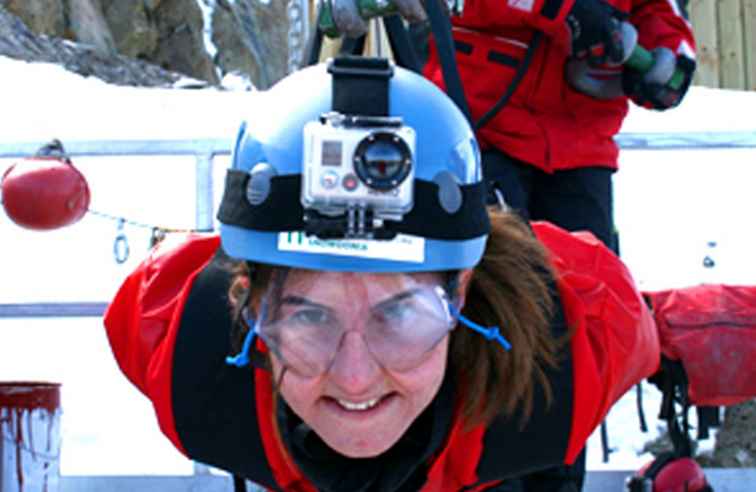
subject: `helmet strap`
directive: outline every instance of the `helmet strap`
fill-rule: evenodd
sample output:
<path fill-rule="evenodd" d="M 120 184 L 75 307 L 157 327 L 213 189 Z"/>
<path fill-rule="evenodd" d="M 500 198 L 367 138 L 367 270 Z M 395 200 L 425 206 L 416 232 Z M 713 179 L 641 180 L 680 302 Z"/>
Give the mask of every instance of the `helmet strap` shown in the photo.
<path fill-rule="evenodd" d="M 393 67 L 387 59 L 347 55 L 335 58 L 329 61 L 328 70 L 333 79 L 332 90 L 332 110 L 347 115 L 382 117 L 389 116 L 389 80 L 393 75 Z"/>

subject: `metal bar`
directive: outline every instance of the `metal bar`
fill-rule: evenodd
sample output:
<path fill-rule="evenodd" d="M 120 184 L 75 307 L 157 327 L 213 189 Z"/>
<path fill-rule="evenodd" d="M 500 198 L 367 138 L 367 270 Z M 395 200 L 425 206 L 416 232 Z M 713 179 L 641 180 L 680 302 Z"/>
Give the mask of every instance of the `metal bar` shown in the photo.
<path fill-rule="evenodd" d="M 228 492 L 232 490 L 232 478 L 228 476 L 208 475 L 195 476 L 197 477 L 186 476 L 182 477 L 172 476 L 63 476 L 60 480 L 60 492 L 136 492 Z M 705 473 L 710 484 L 716 492 L 751 492 L 756 481 L 756 468 L 736 468 L 714 469 L 706 468 Z M 623 491 L 625 479 L 632 474 L 634 470 L 588 470 L 583 492 Z M 249 490 L 253 492 L 264 492 L 263 488 L 251 484 Z"/>
<path fill-rule="evenodd" d="M 233 142 L 229 139 L 184 139 L 182 140 L 114 140 L 64 141 L 65 151 L 71 156 L 113 156 L 132 155 L 136 156 L 165 155 L 209 155 L 230 154 Z M 0 158 L 14 158 L 32 156 L 45 142 L 36 142 L 0 143 Z"/>
<path fill-rule="evenodd" d="M 6 303 L 0 304 L 0 319 L 5 318 L 29 318 L 52 317 L 101 317 L 104 313 L 108 303 L 102 302 L 71 302 L 69 303 L 61 302 L 59 303 Z"/>
<path fill-rule="evenodd" d="M 183 140 L 143 140 L 69 141 L 65 142 L 66 151 L 72 156 L 151 155 L 219 155 L 231 153 L 232 141 L 225 139 L 185 139 Z M 622 149 L 645 150 L 718 149 L 729 148 L 756 148 L 756 131 L 740 131 L 738 132 L 685 132 L 621 133 L 615 136 L 615 140 Z M 0 142 L 0 158 L 24 157 L 32 155 L 46 142 L 32 142 L 4 143 Z"/>
<path fill-rule="evenodd" d="M 136 491 L 143 492 L 231 492 L 233 488 L 233 480 L 231 476 L 208 475 L 201 475 L 197 476 L 112 476 L 63 476 L 60 480 L 60 486 L 61 492 L 132 492 Z M 249 492 L 265 492 L 265 488 L 249 483 Z"/>
<path fill-rule="evenodd" d="M 756 148 L 756 131 L 744 131 L 742 132 L 696 132 L 674 133 L 620 133 L 614 138 L 621 149 L 644 150 L 669 150 L 704 149 Z"/>
<path fill-rule="evenodd" d="M 196 191 L 195 212 L 196 230 L 209 231 L 214 229 L 214 215 L 213 211 L 214 207 L 213 184 L 213 154 L 201 154 L 196 156 Z"/>

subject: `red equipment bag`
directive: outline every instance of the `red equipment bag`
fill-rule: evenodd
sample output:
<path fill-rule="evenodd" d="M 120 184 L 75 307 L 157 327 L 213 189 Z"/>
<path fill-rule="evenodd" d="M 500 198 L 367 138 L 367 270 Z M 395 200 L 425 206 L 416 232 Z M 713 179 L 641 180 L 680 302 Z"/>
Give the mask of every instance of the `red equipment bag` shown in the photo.
<path fill-rule="evenodd" d="M 756 307 L 756 286 L 733 286 L 714 284 L 704 284 L 699 286 L 655 292 L 643 293 L 651 305 L 660 336 L 662 352 L 666 358 L 681 362 L 687 379 L 689 403 L 698 406 L 733 405 L 756 397 Z"/>

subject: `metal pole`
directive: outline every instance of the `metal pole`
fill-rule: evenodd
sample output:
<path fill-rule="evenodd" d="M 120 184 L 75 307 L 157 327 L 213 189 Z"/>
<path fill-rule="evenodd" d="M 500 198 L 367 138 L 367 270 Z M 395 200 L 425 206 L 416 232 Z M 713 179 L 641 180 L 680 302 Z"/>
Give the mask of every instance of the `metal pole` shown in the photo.
<path fill-rule="evenodd" d="M 213 184 L 213 156 L 210 154 L 196 155 L 196 229 L 202 231 L 210 231 L 214 230 L 214 216 L 213 211 L 214 207 Z"/>

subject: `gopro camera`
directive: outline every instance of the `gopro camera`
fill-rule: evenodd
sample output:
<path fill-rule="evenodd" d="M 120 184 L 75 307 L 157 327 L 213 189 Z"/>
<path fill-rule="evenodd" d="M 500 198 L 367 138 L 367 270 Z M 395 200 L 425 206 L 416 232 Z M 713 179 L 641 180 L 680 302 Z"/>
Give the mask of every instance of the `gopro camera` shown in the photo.
<path fill-rule="evenodd" d="M 398 220 L 413 207 L 413 196 L 415 133 L 411 127 L 403 125 L 400 117 L 379 117 L 349 116 L 333 112 L 325 114 L 317 121 L 308 122 L 304 127 L 304 155 L 301 199 L 305 210 L 313 210 L 327 217 L 354 216 L 357 223 L 349 224 L 344 235 L 348 237 L 370 236 L 369 231 L 379 228 L 384 220 Z"/>

